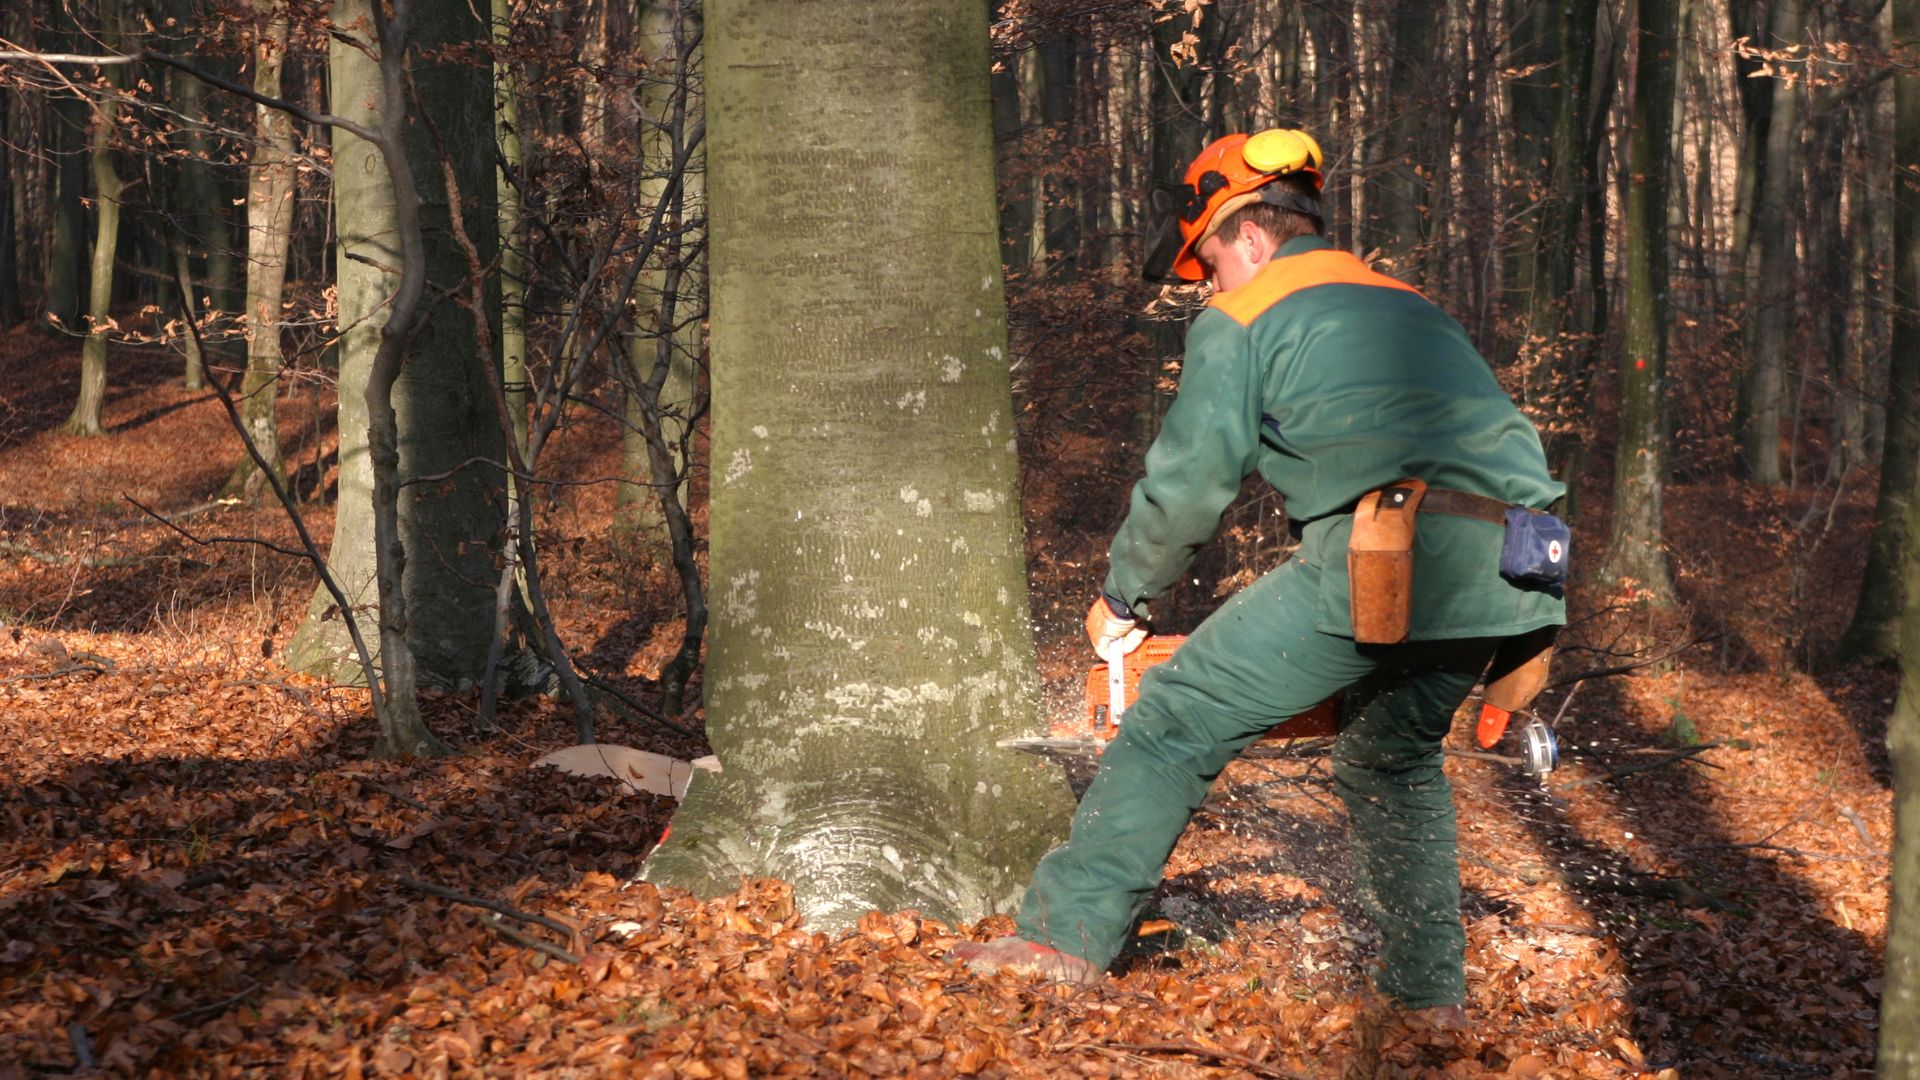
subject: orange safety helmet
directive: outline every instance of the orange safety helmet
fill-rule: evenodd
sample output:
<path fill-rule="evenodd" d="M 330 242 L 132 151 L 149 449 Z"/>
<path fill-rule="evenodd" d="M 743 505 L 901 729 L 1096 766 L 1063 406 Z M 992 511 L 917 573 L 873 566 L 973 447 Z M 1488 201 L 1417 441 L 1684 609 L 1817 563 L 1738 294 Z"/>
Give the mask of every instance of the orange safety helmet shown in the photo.
<path fill-rule="evenodd" d="M 1205 147 L 1188 167 L 1181 187 L 1156 192 L 1156 207 L 1166 214 L 1144 268 L 1149 280 L 1201 281 L 1208 275 L 1194 252 L 1232 212 L 1257 201 L 1317 218 L 1321 215 L 1318 200 L 1286 185 L 1273 186 L 1271 182 L 1284 176 L 1304 175 L 1310 178 L 1316 192 L 1322 188 L 1322 150 L 1308 133 L 1295 129 L 1270 129 L 1250 136 L 1243 133 L 1224 136 Z"/>

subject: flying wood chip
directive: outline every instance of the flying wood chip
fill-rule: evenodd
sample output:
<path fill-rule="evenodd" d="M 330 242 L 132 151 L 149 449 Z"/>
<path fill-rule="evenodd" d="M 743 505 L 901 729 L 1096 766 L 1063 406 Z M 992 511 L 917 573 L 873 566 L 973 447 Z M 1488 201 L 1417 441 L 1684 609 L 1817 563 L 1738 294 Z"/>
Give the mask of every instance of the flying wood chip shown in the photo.
<path fill-rule="evenodd" d="M 707 756 L 690 762 L 664 755 L 619 745 L 595 743 L 571 746 L 550 753 L 535 762 L 535 766 L 549 766 L 574 775 L 614 777 L 641 791 L 681 799 L 685 794 L 695 769 L 719 773 L 720 765 L 717 757 Z"/>

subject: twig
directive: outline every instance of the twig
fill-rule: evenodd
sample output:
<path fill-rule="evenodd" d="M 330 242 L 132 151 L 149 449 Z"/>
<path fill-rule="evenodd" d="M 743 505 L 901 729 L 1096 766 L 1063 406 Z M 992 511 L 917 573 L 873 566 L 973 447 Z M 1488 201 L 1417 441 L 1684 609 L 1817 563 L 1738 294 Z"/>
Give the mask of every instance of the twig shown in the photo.
<path fill-rule="evenodd" d="M 1594 890 L 1674 901 L 1684 907 L 1726 911 L 1731 907 L 1723 900 L 1680 880 L 1633 873 L 1627 870 L 1611 871 L 1593 870 L 1589 876 L 1576 877 L 1560 871 L 1545 869 L 1537 873 L 1524 868 L 1509 868 L 1472 855 L 1462 855 L 1464 861 L 1531 885 L 1551 883 L 1575 890 Z"/>
<path fill-rule="evenodd" d="M 1630 674 L 1639 669 L 1659 664 L 1688 649 L 1714 639 L 1717 635 L 1708 634 L 1700 636 L 1653 657 L 1621 665 L 1581 672 L 1555 679 L 1548 684 L 1548 689 L 1588 680 Z"/>
<path fill-rule="evenodd" d="M 407 806 L 429 813 L 435 812 L 431 806 L 409 795 L 395 787 L 385 784 L 360 780 L 363 785 L 376 789 Z"/>
<path fill-rule="evenodd" d="M 1699 753 L 1725 745 L 1724 739 L 1685 748 L 1655 761 L 1637 763 L 1620 767 L 1598 776 L 1569 781 L 1555 786 L 1563 791 L 1664 767 L 1678 762 L 1691 760 Z"/>
<path fill-rule="evenodd" d="M 295 502 L 278 475 L 278 470 L 264 458 L 241 417 L 232 395 L 212 370 L 207 372 L 207 383 L 219 398 L 233 428 L 239 436 L 249 456 L 264 476 L 300 538 L 305 555 L 333 599 L 353 643 L 375 714 L 384 730 L 389 711 L 373 660 L 352 610 L 352 606 L 311 534 Z M 196 322 L 188 318 L 186 326 L 203 356 L 207 353 Z M 194 303 L 190 285 L 183 280 L 180 284 L 185 308 L 192 311 Z"/>
<path fill-rule="evenodd" d="M 52 565 L 65 565 L 76 564 L 89 569 L 114 568 L 135 565 L 148 561 L 148 557 L 117 557 L 103 558 L 88 556 L 75 556 L 43 551 L 10 541 L 0 541 L 0 551 L 21 556 Z"/>
<path fill-rule="evenodd" d="M 93 1069 L 97 1067 L 97 1062 L 94 1056 L 89 1035 L 83 1023 L 76 1021 L 68 1024 L 67 1031 L 76 1060 L 76 1071 Z"/>
<path fill-rule="evenodd" d="M 1891 852 L 1869 852 L 1863 855 L 1833 855 L 1782 846 L 1766 842 L 1728 842 L 1710 845 L 1690 845 L 1675 849 L 1679 851 L 1690 851 L 1717 848 L 1749 850 L 1770 850 L 1810 860 L 1841 862 L 1866 862 L 1891 858 Z"/>
<path fill-rule="evenodd" d="M 580 932 L 578 928 L 545 916 L 529 913 L 498 901 L 406 877 L 398 879 L 406 887 L 461 903 L 482 908 L 520 921 L 542 926 L 572 938 Z"/>
<path fill-rule="evenodd" d="M 302 559 L 308 559 L 307 552 L 284 547 L 256 537 L 239 537 L 219 536 L 203 538 L 195 535 L 166 517 L 146 506 L 123 492 L 122 499 L 153 519 L 197 545 L 211 547 L 222 543 L 252 545 L 266 548 L 279 554 Z"/>
<path fill-rule="evenodd" d="M 1259 1076 L 1278 1078 L 1282 1080 L 1307 1080 L 1304 1074 L 1274 1067 L 1235 1052 L 1188 1043 L 1174 1042 L 1139 1043 L 1104 1042 L 1084 1042 L 1055 1045 L 1054 1051 L 1081 1050 L 1110 1051 L 1133 1054 L 1179 1054 L 1209 1059 L 1246 1070 Z"/>
<path fill-rule="evenodd" d="M 171 1022 L 179 1022 L 202 1015 L 214 1015 L 239 1002 L 259 989 L 262 984 L 253 982 L 236 993 L 215 1002 L 193 1008 L 177 1014 L 170 1018 Z"/>
<path fill-rule="evenodd" d="M 1478 760 L 1516 766 L 1524 766 L 1527 762 L 1519 757 L 1477 751 L 1446 748 L 1442 752 L 1447 756 L 1458 757 L 1473 760 Z"/>
<path fill-rule="evenodd" d="M 696 738 L 698 734 L 657 712 L 642 705 L 618 689 L 581 669 L 581 675 L 587 686 L 615 699 L 616 704 L 622 705 L 644 719 L 661 725 L 681 734 Z"/>
<path fill-rule="evenodd" d="M 231 679 L 222 681 L 219 688 L 258 687 L 266 687 L 275 688 L 295 698 L 309 708 L 313 708 L 312 696 L 303 689 L 289 685 L 284 680 L 251 678 L 245 679 Z"/>
<path fill-rule="evenodd" d="M 98 675 L 108 673 L 112 668 L 95 666 L 90 664 L 69 664 L 49 672 L 31 673 L 13 676 L 0 680 L 0 684 L 15 682 L 49 680 L 84 672 Z"/>
<path fill-rule="evenodd" d="M 577 966 L 582 962 L 580 957 L 561 947 L 544 941 L 504 923 L 496 916 L 483 916 L 481 921 L 497 932 L 525 946 L 558 960 Z"/>
<path fill-rule="evenodd" d="M 1604 938 L 1610 935 L 1606 930 L 1566 923 L 1540 922 L 1518 924 L 1515 929 L 1528 930 L 1542 930 L 1595 938 Z"/>

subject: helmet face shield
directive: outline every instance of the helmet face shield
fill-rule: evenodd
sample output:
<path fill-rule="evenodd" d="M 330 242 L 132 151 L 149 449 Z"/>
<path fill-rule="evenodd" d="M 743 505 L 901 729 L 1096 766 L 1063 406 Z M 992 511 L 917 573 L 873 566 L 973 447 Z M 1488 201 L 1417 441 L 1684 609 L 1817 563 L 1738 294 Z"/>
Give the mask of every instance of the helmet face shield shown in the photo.
<path fill-rule="evenodd" d="M 1182 225 L 1183 192 L 1191 190 L 1162 185 L 1155 188 L 1150 195 L 1149 231 L 1146 240 L 1146 255 L 1142 269 L 1142 277 L 1150 283 L 1177 284 L 1187 280 L 1174 273 L 1174 263 L 1185 242 Z"/>

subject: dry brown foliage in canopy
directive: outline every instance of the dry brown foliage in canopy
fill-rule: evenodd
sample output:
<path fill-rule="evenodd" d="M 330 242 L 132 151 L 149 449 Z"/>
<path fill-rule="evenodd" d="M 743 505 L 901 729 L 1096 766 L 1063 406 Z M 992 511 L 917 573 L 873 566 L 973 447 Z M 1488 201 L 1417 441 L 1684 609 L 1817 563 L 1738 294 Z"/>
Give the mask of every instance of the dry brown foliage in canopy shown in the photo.
<path fill-rule="evenodd" d="M 1891 832 L 1880 726 L 1895 685 L 1882 670 L 1811 671 L 1795 661 L 1838 634 L 1858 571 L 1870 483 L 1850 483 L 1810 570 L 1794 562 L 1813 546 L 1803 504 L 1721 486 L 1674 490 L 1675 555 L 1692 620 L 1622 606 L 1584 624 L 1562 671 L 1609 666 L 1624 641 L 1710 641 L 1636 677 L 1583 683 L 1560 720 L 1567 766 L 1541 785 L 1494 761 L 1452 757 L 1461 821 L 1472 1029 L 1456 1035 L 1409 1029 L 1366 1003 L 1364 965 L 1373 948 L 1345 869 L 1344 825 L 1321 752 L 1239 762 L 1177 849 L 1149 933 L 1100 987 L 1070 990 L 971 975 L 941 959 L 954 939 L 1005 932 L 1005 919 L 956 928 L 906 912 L 873 913 L 854 932 L 828 937 L 796 926 L 785 885 L 757 881 L 712 902 L 626 882 L 668 821 L 666 801 L 528 767 L 571 736 L 571 720 L 547 700 L 512 703 L 490 740 L 471 731 L 472 700 L 452 695 L 427 702 L 433 727 L 465 749 L 448 760 L 373 762 L 365 693 L 290 675 L 274 664 L 312 588 L 304 568 L 253 547 L 200 548 L 133 511 L 121 494 L 183 517 L 195 533 L 287 540 L 288 526 L 269 512 L 202 506 L 239 453 L 214 401 L 175 388 L 176 360 L 150 350 L 117 349 L 105 440 L 57 436 L 78 350 L 21 330 L 0 341 L 0 1064 L 0 1077 L 66 1073 L 82 1065 L 139 1075 L 1182 1076 L 1833 1076 L 1871 1066 Z M 1050 702 L 1064 708 L 1084 674 L 1077 624 L 1138 453 L 1115 398 L 1091 382 L 1035 377 L 1022 396 L 1035 605 Z M 563 488 L 541 501 L 557 613 L 575 651 L 641 693 L 678 638 L 667 583 L 607 546 L 605 489 Z M 1171 630 L 1203 611 L 1215 582 L 1279 557 L 1269 504 L 1236 509 L 1225 538 L 1166 617 Z M 332 434 L 299 394 L 283 405 L 293 458 L 325 461 Z M 559 451 L 585 476 L 610 473 L 611 433 L 587 420 Z M 702 747 L 604 715 L 602 738 L 687 757 Z M 1112 386 L 1151 386 L 1161 360 L 1133 346 L 1106 350 Z"/>

